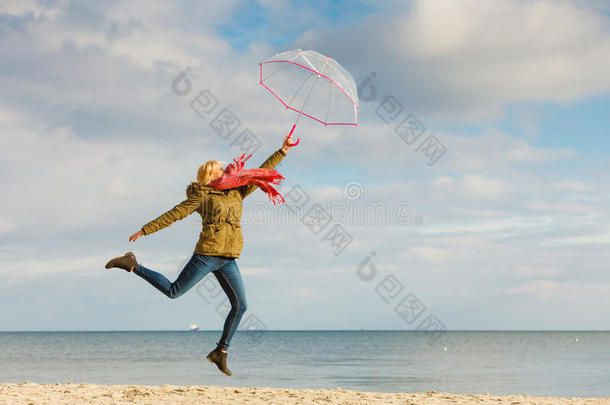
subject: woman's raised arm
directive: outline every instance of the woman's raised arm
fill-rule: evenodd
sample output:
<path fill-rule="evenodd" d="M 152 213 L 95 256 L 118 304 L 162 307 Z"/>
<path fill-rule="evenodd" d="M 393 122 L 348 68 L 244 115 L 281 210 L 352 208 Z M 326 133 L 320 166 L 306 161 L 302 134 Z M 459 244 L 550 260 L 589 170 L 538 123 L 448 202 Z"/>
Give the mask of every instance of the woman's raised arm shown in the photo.
<path fill-rule="evenodd" d="M 277 150 L 262 163 L 259 168 L 271 169 L 278 165 L 286 155 L 288 150 L 293 146 L 291 146 L 292 136 L 288 134 L 284 139 L 283 144 L 281 148 Z M 241 186 L 237 188 L 241 195 L 243 199 L 253 192 L 258 186 L 254 184 L 247 185 Z"/>

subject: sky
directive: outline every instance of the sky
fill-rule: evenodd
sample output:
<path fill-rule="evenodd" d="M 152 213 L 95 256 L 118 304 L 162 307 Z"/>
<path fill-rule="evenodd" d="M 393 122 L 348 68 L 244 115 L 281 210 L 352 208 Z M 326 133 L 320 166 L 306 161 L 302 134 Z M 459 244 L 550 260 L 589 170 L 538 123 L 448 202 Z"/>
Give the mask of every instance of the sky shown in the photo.
<path fill-rule="evenodd" d="M 309 198 L 300 211 L 273 205 L 259 189 L 244 201 L 244 248 L 237 262 L 246 285 L 248 308 L 239 329 L 544 330 L 607 330 L 610 323 L 610 222 L 609 217 L 610 3 L 603 1 L 487 0 L 341 1 L 337 2 L 257 1 L 104 1 L 100 2 L 4 0 L 0 4 L 0 177 L 3 191 L 0 214 L 0 330 L 187 330 L 192 323 L 207 331 L 222 329 L 224 296 L 212 274 L 179 299 L 170 300 L 136 275 L 103 267 L 109 259 L 133 250 L 140 263 L 174 280 L 192 254 L 201 228 L 195 214 L 156 233 L 128 243 L 130 234 L 185 199 L 185 186 L 195 178 L 198 166 L 210 159 L 230 161 L 244 152 L 236 137 L 221 138 L 211 127 L 212 116 L 197 115 L 190 104 L 204 89 L 233 114 L 261 143 L 248 163 L 257 166 L 279 148 L 296 117 L 259 84 L 259 63 L 278 53 L 299 48 L 330 55 L 353 76 L 359 95 L 358 126 L 324 126 L 310 119 L 301 119 L 294 135 L 301 139 L 277 168 L 286 179 L 278 188 L 285 197 L 298 192 Z M 327 221 L 316 228 L 304 220 L 314 207 L 324 207 Z M 346 237 L 341 245 L 329 235 L 338 230 Z M 403 122 L 418 124 L 406 136 Z M 441 153 L 426 154 L 433 142 Z"/>

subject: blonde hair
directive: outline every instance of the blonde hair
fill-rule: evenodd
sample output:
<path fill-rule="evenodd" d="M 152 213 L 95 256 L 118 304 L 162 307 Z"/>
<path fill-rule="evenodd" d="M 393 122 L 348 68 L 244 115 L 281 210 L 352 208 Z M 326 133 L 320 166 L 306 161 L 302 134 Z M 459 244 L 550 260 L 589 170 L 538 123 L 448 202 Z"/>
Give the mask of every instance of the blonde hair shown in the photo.
<path fill-rule="evenodd" d="M 212 179 L 212 175 L 214 168 L 215 164 L 219 164 L 222 162 L 215 160 L 210 160 L 200 166 L 197 172 L 197 180 L 196 182 L 200 185 L 205 185 L 209 183 Z"/>

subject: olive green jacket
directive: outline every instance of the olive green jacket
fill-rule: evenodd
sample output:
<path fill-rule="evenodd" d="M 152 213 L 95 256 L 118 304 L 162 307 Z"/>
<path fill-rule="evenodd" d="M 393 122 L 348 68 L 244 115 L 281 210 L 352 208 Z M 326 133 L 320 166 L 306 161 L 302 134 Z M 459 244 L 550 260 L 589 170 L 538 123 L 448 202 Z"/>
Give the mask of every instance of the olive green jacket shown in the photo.
<path fill-rule="evenodd" d="M 208 186 L 202 186 L 195 182 L 191 182 L 187 188 L 187 199 L 183 201 L 155 219 L 141 227 L 143 234 L 148 235 L 169 226 L 175 221 L 183 219 L 195 211 L 201 215 L 202 221 L 202 230 L 195 248 L 194 253 L 205 255 L 234 257 L 238 259 L 243 247 L 243 238 L 241 226 L 242 206 L 243 199 L 259 187 L 255 185 L 246 185 L 231 189 L 221 191 Z M 274 168 L 287 154 L 281 149 L 277 149 L 259 168 Z"/>

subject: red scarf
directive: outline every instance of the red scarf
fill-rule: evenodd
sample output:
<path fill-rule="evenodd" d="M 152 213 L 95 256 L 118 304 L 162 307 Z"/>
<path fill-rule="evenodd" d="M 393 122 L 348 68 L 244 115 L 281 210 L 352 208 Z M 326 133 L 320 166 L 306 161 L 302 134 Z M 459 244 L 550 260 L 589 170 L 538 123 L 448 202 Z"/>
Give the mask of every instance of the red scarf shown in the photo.
<path fill-rule="evenodd" d="M 278 202 L 286 202 L 281 195 L 271 184 L 279 185 L 281 179 L 285 179 L 281 174 L 274 169 L 257 168 L 251 169 L 243 169 L 245 161 L 253 155 L 251 154 L 244 159 L 245 153 L 227 166 L 223 175 L 207 184 L 209 186 L 219 190 L 229 189 L 245 185 L 253 184 L 261 188 L 267 195 L 274 205 Z"/>

